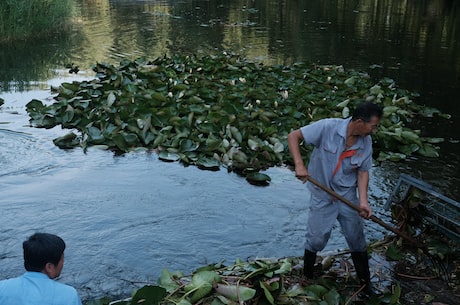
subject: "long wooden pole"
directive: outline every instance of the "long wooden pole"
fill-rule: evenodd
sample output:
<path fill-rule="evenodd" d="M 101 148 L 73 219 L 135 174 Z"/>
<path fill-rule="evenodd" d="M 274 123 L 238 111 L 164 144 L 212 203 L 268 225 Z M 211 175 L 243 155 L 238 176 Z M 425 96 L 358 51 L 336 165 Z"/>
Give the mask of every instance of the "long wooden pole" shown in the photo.
<path fill-rule="evenodd" d="M 359 212 L 364 211 L 360 207 L 354 204 L 350 201 L 319 182 L 310 176 L 308 175 L 307 180 L 315 185 L 332 196 L 338 199 L 344 203 L 351 208 Z M 398 230 L 392 226 L 388 224 L 379 218 L 373 215 L 369 219 L 387 229 L 400 236 L 405 239 L 405 240 L 422 249 L 425 247 L 419 242 L 405 233 Z"/>

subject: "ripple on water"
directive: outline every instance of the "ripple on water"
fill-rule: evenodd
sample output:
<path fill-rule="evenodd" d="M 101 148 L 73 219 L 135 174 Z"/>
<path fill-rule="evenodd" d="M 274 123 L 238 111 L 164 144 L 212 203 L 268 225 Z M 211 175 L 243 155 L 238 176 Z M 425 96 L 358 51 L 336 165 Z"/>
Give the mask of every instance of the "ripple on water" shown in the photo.
<path fill-rule="evenodd" d="M 43 152 L 41 146 L 32 135 L 26 133 L 14 131 L 6 129 L 0 129 L 0 177 L 4 176 L 22 174 L 28 174 L 36 172 L 43 172 L 55 167 L 56 165 L 51 162 L 51 158 L 49 159 L 43 158 Z"/>

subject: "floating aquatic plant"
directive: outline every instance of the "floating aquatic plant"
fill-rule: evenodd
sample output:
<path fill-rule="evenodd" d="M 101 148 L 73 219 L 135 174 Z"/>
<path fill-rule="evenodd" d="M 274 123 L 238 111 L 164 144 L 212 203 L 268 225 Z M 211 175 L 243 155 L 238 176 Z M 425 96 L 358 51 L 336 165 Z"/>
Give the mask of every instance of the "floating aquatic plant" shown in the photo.
<path fill-rule="evenodd" d="M 287 136 L 290 131 L 313 121 L 328 117 L 349 117 L 356 105 L 364 101 L 372 101 L 384 107 L 384 117 L 374 140 L 375 157 L 381 160 L 402 160 L 413 154 L 431 157 L 438 157 L 437 143 L 444 139 L 424 137 L 419 130 L 406 127 L 414 118 L 442 115 L 438 110 L 418 105 L 412 99 L 417 95 L 399 88 L 391 79 L 373 80 L 365 73 L 345 69 L 341 66 L 320 66 L 304 63 L 297 63 L 286 66 L 277 65 L 269 66 L 225 53 L 201 57 L 189 56 L 162 57 L 153 60 L 139 59 L 133 61 L 124 60 L 117 66 L 100 62 L 92 67 L 97 76 L 94 80 L 65 83 L 52 89 L 56 94 L 54 103 L 47 105 L 38 100 L 32 100 L 26 105 L 32 127 L 49 128 L 59 125 L 63 128 L 77 130 L 79 134 L 72 133 L 53 141 L 57 146 L 64 148 L 100 145 L 119 152 L 126 152 L 142 148 L 158 151 L 160 159 L 167 161 L 179 161 L 212 170 L 225 166 L 246 176 L 272 166 L 292 163 L 287 146 Z M 253 182 L 268 183 L 270 177 L 252 174 Z"/>

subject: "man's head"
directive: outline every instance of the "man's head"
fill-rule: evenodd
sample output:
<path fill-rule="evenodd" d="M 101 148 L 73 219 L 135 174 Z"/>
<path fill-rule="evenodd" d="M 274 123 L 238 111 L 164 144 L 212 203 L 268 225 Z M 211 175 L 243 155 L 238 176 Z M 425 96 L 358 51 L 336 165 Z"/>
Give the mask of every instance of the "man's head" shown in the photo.
<path fill-rule="evenodd" d="M 26 270 L 29 271 L 41 272 L 46 274 L 51 278 L 55 278 L 59 276 L 63 267 L 64 259 L 65 242 L 59 237 L 55 235 L 46 233 L 35 233 L 23 242 L 24 264 Z"/>
<path fill-rule="evenodd" d="M 367 102 L 359 105 L 358 106 L 353 113 L 352 117 L 352 121 L 356 125 L 356 129 L 358 133 L 357 135 L 364 136 L 369 135 L 376 131 L 381 119 L 383 112 L 382 108 L 374 103 Z"/>

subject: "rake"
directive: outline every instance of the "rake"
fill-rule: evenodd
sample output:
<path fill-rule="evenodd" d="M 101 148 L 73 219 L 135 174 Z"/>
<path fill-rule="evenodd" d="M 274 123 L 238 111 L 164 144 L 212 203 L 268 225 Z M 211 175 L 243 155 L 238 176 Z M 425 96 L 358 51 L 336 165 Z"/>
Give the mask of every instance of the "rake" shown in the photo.
<path fill-rule="evenodd" d="M 424 254 L 428 257 L 431 263 L 435 268 L 435 270 L 439 271 L 441 277 L 449 282 L 451 281 L 449 273 L 447 268 L 439 258 L 431 254 L 428 249 L 424 244 L 420 242 L 403 232 L 399 230 L 388 224 L 379 218 L 373 215 L 369 219 L 390 231 L 401 237 L 408 242 L 414 246 L 422 250 Z M 344 203 L 351 208 L 359 212 L 363 211 L 360 207 L 356 205 L 349 200 L 322 184 L 310 176 L 308 176 L 307 180 L 330 195 L 338 199 Z"/>

